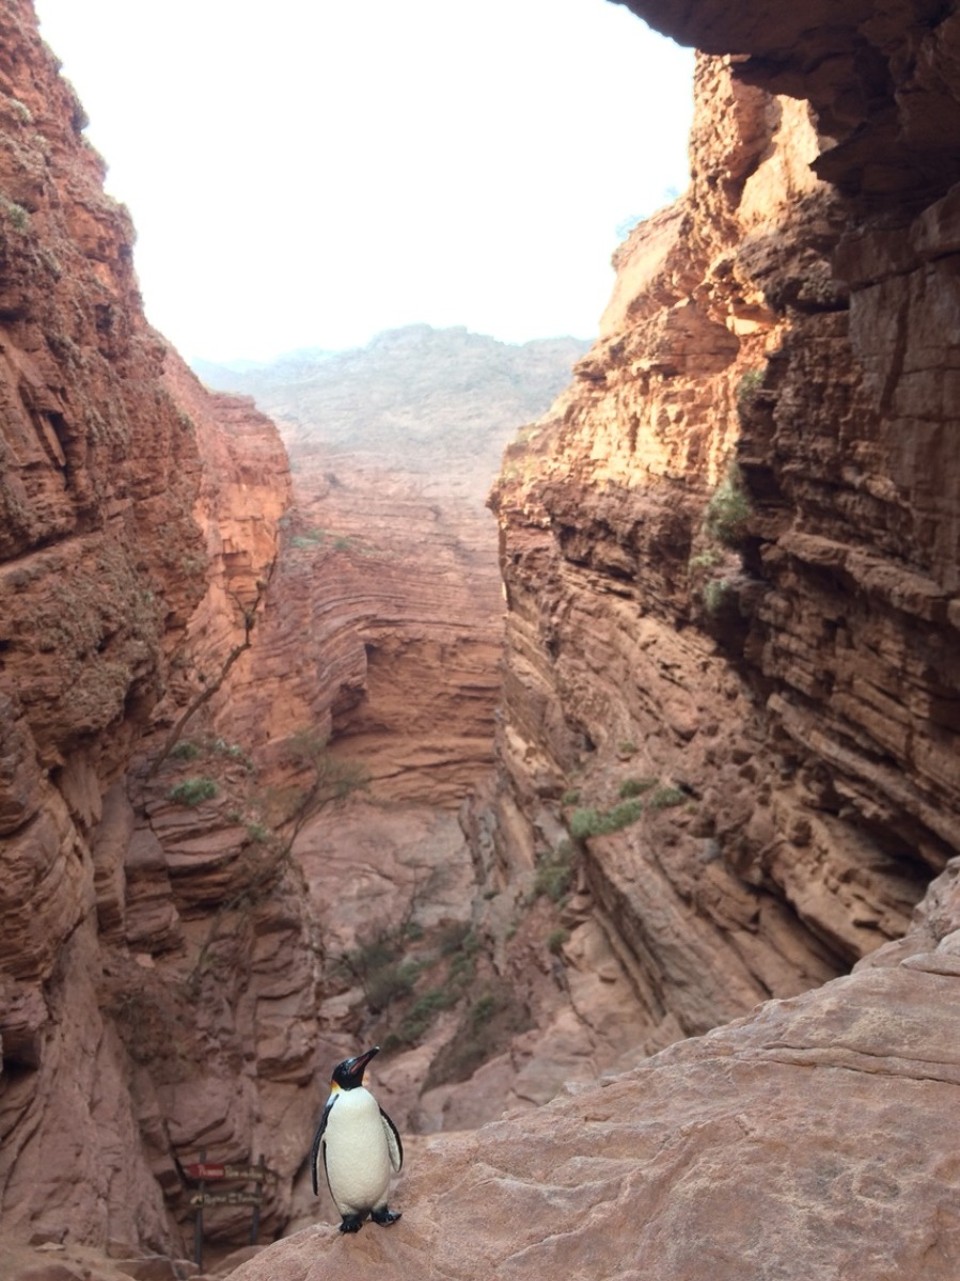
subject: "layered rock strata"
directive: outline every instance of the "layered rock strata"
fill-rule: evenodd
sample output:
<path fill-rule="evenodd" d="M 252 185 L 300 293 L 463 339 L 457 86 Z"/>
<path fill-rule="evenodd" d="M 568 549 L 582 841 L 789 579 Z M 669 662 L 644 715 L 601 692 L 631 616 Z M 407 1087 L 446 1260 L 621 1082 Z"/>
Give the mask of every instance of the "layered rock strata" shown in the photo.
<path fill-rule="evenodd" d="M 152 778 L 144 767 L 187 706 L 228 714 L 202 697 L 249 634 L 249 618 L 276 554 L 279 517 L 288 499 L 287 459 L 274 427 L 247 402 L 208 395 L 144 320 L 131 263 L 132 231 L 127 213 L 102 193 L 103 163 L 83 139 L 83 110 L 38 36 L 30 4 L 4 0 L 0 12 L 0 391 L 3 404 L 0 551 L 0 819 L 4 872 L 0 882 L 0 1202 L 4 1230 L 22 1236 L 115 1245 L 115 1252 L 184 1252 L 174 1210 L 187 1201 L 177 1162 L 220 1142 L 226 1156 L 255 1157 L 261 1124 L 272 1132 L 301 1098 L 309 1127 L 315 1028 L 296 1017 L 312 1003 L 315 962 L 300 884 L 288 868 L 271 866 L 253 810 L 248 768 L 207 719 L 216 798 L 198 808 L 174 800 L 174 786 L 201 772 L 179 757 Z M 265 1202 L 265 1226 L 282 1204 L 301 1154 L 276 1151 L 279 1180 Z M 239 912 L 244 892 L 256 902 Z"/>
<path fill-rule="evenodd" d="M 266 748 L 307 727 L 332 736 L 338 748 L 363 762 L 380 798 L 454 809 L 492 766 L 493 714 L 499 692 L 502 598 L 496 555 L 495 528 L 484 503 L 505 443 L 525 416 L 548 407 L 586 346 L 571 338 L 511 345 L 461 329 L 438 330 L 418 324 L 382 334 L 361 350 L 285 357 L 269 366 L 242 371 L 199 365 L 212 384 L 251 392 L 279 424 L 291 459 L 295 500 L 289 515 L 270 615 L 253 651 L 237 669 L 232 703 L 245 705 L 254 724 L 253 740 Z"/>
<path fill-rule="evenodd" d="M 807 105 L 760 89 L 759 61 L 699 60 L 690 193 L 635 231 L 617 255 L 618 281 L 596 348 L 580 365 L 568 396 L 508 458 L 495 495 L 509 605 L 502 786 L 488 874 L 503 884 L 555 858 L 566 831 L 580 835 L 581 914 L 601 927 L 637 998 L 634 1031 L 652 1047 L 734 1017 L 768 995 L 787 996 L 828 977 L 902 932 L 927 881 L 960 846 L 954 653 L 957 560 L 954 468 L 937 449 L 949 418 L 950 359 L 937 335 L 952 323 L 949 172 L 924 213 L 897 188 L 882 219 L 820 179 L 823 126 Z M 568 963 L 580 967 L 575 933 L 565 950 Z"/>

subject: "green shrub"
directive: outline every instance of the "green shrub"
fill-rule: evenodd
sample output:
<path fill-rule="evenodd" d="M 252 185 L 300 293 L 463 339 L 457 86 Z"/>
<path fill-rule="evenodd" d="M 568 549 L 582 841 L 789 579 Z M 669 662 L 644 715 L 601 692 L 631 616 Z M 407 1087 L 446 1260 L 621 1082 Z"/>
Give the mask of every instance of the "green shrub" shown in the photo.
<path fill-rule="evenodd" d="M 603 821 L 603 816 L 600 811 L 595 808 L 582 808 L 576 810 L 571 817 L 569 823 L 569 829 L 572 837 L 577 840 L 582 840 L 598 833 L 601 829 Z"/>
<path fill-rule="evenodd" d="M 466 1079 L 482 1064 L 505 1049 L 517 1033 L 525 1031 L 531 1026 L 529 1009 L 520 1001 L 509 985 L 501 981 L 493 980 L 485 987 L 465 1013 L 457 1032 L 435 1057 L 428 1070 L 425 1088 Z"/>
<path fill-rule="evenodd" d="M 743 487 L 739 468 L 734 464 L 709 500 L 704 517 L 704 526 L 709 535 L 727 547 L 736 547 L 743 539 L 752 511 L 750 500 Z"/>
<path fill-rule="evenodd" d="M 712 616 L 716 616 L 723 607 L 730 586 L 729 580 L 722 578 L 716 578 L 706 581 L 701 590 L 701 596 L 706 612 Z"/>
<path fill-rule="evenodd" d="M 570 789 L 564 792 L 561 798 L 561 806 L 571 806 L 575 805 L 579 802 L 581 794 L 580 789 Z"/>
<path fill-rule="evenodd" d="M 541 856 L 538 862 L 534 882 L 534 892 L 535 896 L 544 895 L 554 902 L 560 902 L 569 891 L 572 883 L 574 871 L 574 850 L 570 842 L 564 841 L 555 850 Z"/>
<path fill-rule="evenodd" d="M 688 795 L 681 788 L 670 786 L 665 786 L 657 789 L 648 799 L 648 807 L 652 809 L 660 809 L 677 806 L 683 803 L 688 799 Z"/>
<path fill-rule="evenodd" d="M 373 1013 L 378 1013 L 392 1002 L 411 993 L 421 966 L 418 962 L 410 960 L 397 963 L 389 963 L 378 967 L 368 974 L 365 985 L 365 993 L 369 1007 Z"/>
<path fill-rule="evenodd" d="M 203 777 L 189 778 L 174 786 L 168 794 L 169 799 L 178 803 L 190 806 L 195 806 L 206 800 L 210 799 L 217 794 L 217 786 L 213 779 Z"/>
<path fill-rule="evenodd" d="M 11 200 L 7 196 L 0 195 L 0 211 L 17 231 L 22 233 L 27 231 L 30 226 L 30 216 L 28 210 L 16 202 Z"/>
<path fill-rule="evenodd" d="M 175 759 L 184 760 L 190 760 L 195 759 L 201 754 L 201 750 L 198 745 L 189 740 L 182 740 L 177 742 L 171 751 L 170 756 Z"/>
<path fill-rule="evenodd" d="M 620 830 L 637 821 L 643 812 L 643 804 L 637 799 L 628 799 L 615 806 L 609 812 L 603 812 L 594 808 L 576 810 L 570 821 L 570 833 L 576 840 L 583 840 L 593 836 L 607 834 Z"/>
<path fill-rule="evenodd" d="M 628 778 L 620 785 L 619 792 L 619 796 L 624 799 L 638 796 L 646 792 L 655 786 L 657 779 L 645 777 L 643 778 Z"/>
<path fill-rule="evenodd" d="M 439 948 L 441 956 L 450 956 L 463 950 L 467 955 L 476 950 L 477 945 L 469 922 L 456 922 L 442 927 L 439 939 Z"/>
<path fill-rule="evenodd" d="M 688 568 L 692 571 L 713 568 L 723 560 L 723 555 L 717 548 L 710 548 L 691 557 L 688 563 Z"/>
<path fill-rule="evenodd" d="M 457 984 L 467 982 L 472 978 L 475 968 L 475 963 L 472 952 L 460 952 L 450 958 L 449 976 L 450 981 Z"/>
<path fill-rule="evenodd" d="M 756 368 L 744 372 L 736 385 L 735 394 L 736 401 L 739 409 L 747 409 L 754 404 L 762 387 L 765 374 L 765 368 Z"/>
<path fill-rule="evenodd" d="M 488 1022 L 498 1008 L 497 998 L 491 993 L 487 992 L 480 996 L 468 1011 L 468 1020 L 472 1027 L 477 1028 Z"/>
<path fill-rule="evenodd" d="M 384 1040 L 384 1049 L 392 1050 L 417 1044 L 429 1029 L 437 1013 L 455 1005 L 461 993 L 457 988 L 448 986 L 429 990 L 417 998 L 396 1029 L 390 1032 Z"/>
<path fill-rule="evenodd" d="M 633 799 L 622 801 L 607 814 L 604 827 L 604 832 L 611 832 L 619 830 L 635 822 L 641 817 L 643 810 L 643 805 L 640 801 Z"/>
<path fill-rule="evenodd" d="M 547 940 L 547 945 L 548 949 L 552 954 L 557 955 L 561 952 L 563 946 L 569 939 L 569 931 L 562 927 L 552 931 Z"/>

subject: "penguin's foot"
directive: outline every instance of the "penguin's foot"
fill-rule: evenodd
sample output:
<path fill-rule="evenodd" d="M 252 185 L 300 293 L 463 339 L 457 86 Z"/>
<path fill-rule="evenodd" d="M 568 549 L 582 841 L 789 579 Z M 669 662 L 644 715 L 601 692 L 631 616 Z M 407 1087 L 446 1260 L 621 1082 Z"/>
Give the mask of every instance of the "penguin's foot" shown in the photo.
<path fill-rule="evenodd" d="M 385 1205 L 382 1209 L 371 1211 L 371 1217 L 374 1222 L 383 1226 L 387 1226 L 397 1221 L 401 1216 L 402 1212 L 392 1212 Z"/>
<path fill-rule="evenodd" d="M 356 1214 L 343 1215 L 339 1230 L 342 1233 L 355 1233 L 359 1231 L 363 1222 L 363 1216 Z"/>

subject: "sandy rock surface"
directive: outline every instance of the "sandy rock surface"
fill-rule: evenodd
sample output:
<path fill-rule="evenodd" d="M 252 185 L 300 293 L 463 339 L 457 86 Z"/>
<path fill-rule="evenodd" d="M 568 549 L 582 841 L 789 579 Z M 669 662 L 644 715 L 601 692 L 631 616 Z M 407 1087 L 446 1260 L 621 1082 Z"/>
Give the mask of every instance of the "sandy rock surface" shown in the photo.
<path fill-rule="evenodd" d="M 936 887 L 937 911 L 910 937 L 914 955 L 882 957 L 813 993 L 760 1006 L 749 1018 L 675 1046 L 627 1073 L 573 1092 L 530 1114 L 486 1125 L 474 1134 L 426 1138 L 392 1200 L 405 1216 L 388 1231 L 367 1224 L 356 1238 L 343 1238 L 330 1224 L 317 1224 L 272 1247 L 234 1272 L 233 1281 L 308 1281 L 385 1271 L 399 1277 L 458 1278 L 542 1276 L 556 1270 L 582 1281 L 603 1277 L 705 1278 L 834 1278 L 845 1281 L 890 1281 L 901 1276 L 950 1281 L 960 1267 L 960 1163 L 955 1155 L 960 1137 L 960 1026 L 954 986 L 960 979 L 956 948 L 958 866 L 954 866 Z"/>

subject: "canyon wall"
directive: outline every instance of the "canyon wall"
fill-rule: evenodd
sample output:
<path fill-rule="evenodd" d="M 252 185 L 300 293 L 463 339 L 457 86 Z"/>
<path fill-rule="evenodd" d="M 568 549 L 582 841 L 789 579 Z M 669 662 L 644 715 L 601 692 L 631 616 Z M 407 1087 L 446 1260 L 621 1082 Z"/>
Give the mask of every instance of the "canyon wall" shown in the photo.
<path fill-rule="evenodd" d="M 955 211 L 949 135 L 922 134 L 954 45 L 954 19 L 879 28 L 863 15 L 821 33 L 826 61 L 837 38 L 852 82 L 804 73 L 818 29 L 803 10 L 804 39 L 757 11 L 747 39 L 743 5 L 727 20 L 719 6 L 664 7 L 663 25 L 681 36 L 757 56 L 699 58 L 689 193 L 636 229 L 617 253 L 618 281 L 597 342 L 565 398 L 508 456 L 494 495 L 509 610 L 500 782 L 487 867 L 491 883 L 507 884 L 563 860 L 574 863 L 580 895 L 565 911 L 565 961 L 575 975 L 595 966 L 597 927 L 637 1000 L 635 1031 L 649 1048 L 716 1026 L 769 996 L 788 996 L 842 971 L 903 931 L 929 879 L 960 851 L 960 771 L 957 752 L 957 477 L 949 443 L 954 363 L 947 335 L 957 333 Z M 897 86 L 880 81 L 883 57 Z M 900 180 L 922 168 L 923 183 Z"/>
<path fill-rule="evenodd" d="M 957 469 L 950 450 L 957 323 L 957 14 L 942 5 L 834 3 L 781 16 L 758 4 L 636 4 L 631 6 L 700 46 L 690 192 L 635 231 L 617 253 L 618 282 L 597 343 L 554 411 L 511 443 L 493 498 L 509 614 L 496 784 L 464 814 L 474 861 L 435 897 L 429 926 L 458 923 L 442 961 L 466 983 L 427 1041 L 381 1071 L 421 1129 L 466 1128 L 512 1110 L 475 1134 L 414 1140 L 401 1224 L 345 1243 L 326 1225 L 273 1248 L 238 1274 L 251 1280 L 354 1272 L 359 1259 L 402 1276 L 528 1275 L 559 1264 L 571 1275 L 741 1276 L 954 1277 L 958 1267 L 955 980 L 958 974 Z M 102 192 L 102 165 L 82 139 L 83 112 L 40 43 L 25 0 L 0 0 L 0 335 L 3 395 L 0 830 L 5 850 L 0 905 L 0 1203 L 5 1227 L 22 1238 L 181 1254 L 189 1207 L 177 1163 L 206 1149 L 243 1161 L 271 1151 L 264 1230 L 287 1222 L 319 1094 L 315 1073 L 321 1037 L 353 1038 L 358 987 L 323 988 L 325 952 L 305 891 L 317 865 L 331 863 L 325 830 L 297 863 L 272 826 L 324 759 L 289 764 L 269 747 L 291 727 L 353 734 L 391 783 L 377 688 L 401 720 L 406 704 L 381 682 L 411 621 L 454 671 L 468 557 L 450 550 L 436 583 L 391 576 L 389 534 L 369 529 L 335 469 L 318 460 L 316 503 L 282 533 L 290 483 L 278 437 L 250 403 L 206 393 L 144 322 L 130 266 L 130 222 Z M 395 879 L 383 876 L 384 812 L 359 814 L 340 863 L 379 904 L 416 891 L 421 869 L 461 857 L 425 826 Z M 447 767 L 443 805 L 486 763 L 480 734 L 429 762 Z M 364 924 L 364 895 L 352 899 L 335 946 L 348 950 Z M 479 1073 L 445 1051 L 488 1030 Z M 412 799 L 423 761 L 397 771 L 395 799 Z M 235 1240 L 247 1216 L 228 1208 L 212 1227 Z M 383 570 L 376 607 L 362 604 L 370 564 Z M 455 712 L 431 689 L 424 726 Z"/>
<path fill-rule="evenodd" d="M 380 334 L 365 347 L 338 353 L 300 353 L 261 367 L 235 369 L 198 365 L 210 384 L 250 393 L 279 426 L 291 461 L 294 501 L 285 521 L 284 549 L 263 630 L 236 670 L 232 702 L 246 707 L 253 741 L 268 759 L 295 728 L 333 735 L 334 750 L 360 760 L 380 800 L 433 805 L 452 811 L 492 766 L 494 710 L 499 694 L 502 603 L 494 521 L 484 504 L 505 444 L 531 413 L 541 413 L 567 383 L 573 363 L 588 345 L 572 338 L 511 345 L 460 329 L 413 325 Z"/>
<path fill-rule="evenodd" d="M 229 738 L 229 709 L 215 699 L 231 656 L 245 651 L 276 556 L 280 518 L 289 500 L 288 461 L 274 426 L 247 401 L 208 394 L 144 319 L 131 261 L 133 234 L 128 214 L 102 191 L 104 164 L 83 138 L 84 111 L 39 37 L 30 3 L 7 0 L 0 6 L 0 503 L 0 835 L 4 847 L 0 885 L 0 1204 L 4 1229 L 24 1238 L 112 1243 L 113 1252 L 182 1254 L 186 1191 L 176 1164 L 214 1141 L 238 1159 L 257 1156 L 258 1130 L 299 1105 L 308 1130 L 316 1102 L 311 1090 L 315 1028 L 297 1016 L 312 1001 L 316 956 L 299 881 L 256 822 L 251 767 Z M 174 726 L 190 707 L 208 759 L 199 767 L 180 753 L 161 759 Z M 275 1152 L 280 1177 L 264 1205 L 267 1224 L 285 1195 L 301 1152 Z M 207 772 L 202 806 L 176 788 Z"/>

